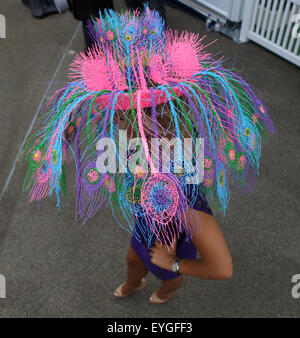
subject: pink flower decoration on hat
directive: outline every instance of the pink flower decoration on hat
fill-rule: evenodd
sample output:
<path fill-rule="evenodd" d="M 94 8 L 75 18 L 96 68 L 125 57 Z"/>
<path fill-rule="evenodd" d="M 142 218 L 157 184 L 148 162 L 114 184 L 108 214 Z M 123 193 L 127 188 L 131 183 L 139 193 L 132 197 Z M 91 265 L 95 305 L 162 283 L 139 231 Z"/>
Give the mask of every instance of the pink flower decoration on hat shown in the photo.
<path fill-rule="evenodd" d="M 33 161 L 37 163 L 38 162 L 41 160 L 42 153 L 39 149 L 35 151 L 33 155 Z"/>
<path fill-rule="evenodd" d="M 106 32 L 107 39 L 110 41 L 114 39 L 114 33 L 110 30 Z"/>
<path fill-rule="evenodd" d="M 230 149 L 229 154 L 229 159 L 232 161 L 236 160 L 235 159 L 235 150 L 234 149 Z"/>
<path fill-rule="evenodd" d="M 98 171 L 94 170 L 95 169 L 90 169 L 88 173 L 87 172 L 87 176 L 90 182 L 92 183 L 98 180 L 99 176 L 99 175 Z"/>
<path fill-rule="evenodd" d="M 204 168 L 206 169 L 210 169 L 213 165 L 214 164 L 212 159 L 210 158 L 205 158 L 204 161 Z"/>

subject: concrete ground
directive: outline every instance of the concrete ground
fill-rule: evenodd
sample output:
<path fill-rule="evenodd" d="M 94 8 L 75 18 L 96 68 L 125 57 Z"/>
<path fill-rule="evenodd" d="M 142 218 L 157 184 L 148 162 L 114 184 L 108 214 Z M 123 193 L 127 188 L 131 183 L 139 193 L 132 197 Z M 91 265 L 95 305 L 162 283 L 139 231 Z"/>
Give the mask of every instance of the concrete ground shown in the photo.
<path fill-rule="evenodd" d="M 22 192 L 22 183 L 27 167 L 14 160 L 21 151 L 23 141 L 35 120 L 37 111 L 43 97 L 49 95 L 66 81 L 67 67 L 76 52 L 83 48 L 83 38 L 81 29 L 70 13 L 55 15 L 39 20 L 32 18 L 28 9 L 18 0 L 10 0 L 1 5 L 0 13 L 6 15 L 7 29 L 7 39 L 0 39 L 1 99 L 0 122 L 0 190 L 5 189 L 0 205 L 0 273 L 6 277 L 6 299 L 0 299 L 0 317 L 221 317 L 300 317 L 300 299 L 292 299 L 292 276 L 300 272 L 300 224 L 299 220 L 300 188 L 300 144 L 299 140 L 300 106 L 299 100 L 300 86 L 300 73 L 297 67 L 251 42 L 241 45 L 236 44 L 226 36 L 208 33 L 207 42 L 218 39 L 209 49 L 213 53 L 220 52 L 228 58 L 226 62 L 229 67 L 234 63 L 248 81 L 257 87 L 270 111 L 276 130 L 264 147 L 257 187 L 257 192 L 242 196 L 232 190 L 230 205 L 226 217 L 217 217 L 231 250 L 235 266 L 233 279 L 227 281 L 207 281 L 187 277 L 184 286 L 170 302 L 161 306 L 149 305 L 147 300 L 152 291 L 159 286 L 159 281 L 149 275 L 146 290 L 126 299 L 119 300 L 112 297 L 113 290 L 125 277 L 125 255 L 131 238 L 113 222 L 110 210 L 101 210 L 94 219 L 81 229 L 74 221 L 74 196 L 72 174 L 69 175 L 69 195 L 64 200 L 64 209 L 58 213 L 55 198 L 41 202 L 39 206 L 27 204 L 28 196 Z M 193 16 L 167 6 L 167 19 L 171 27 L 180 30 L 184 29 L 205 34 L 204 22 Z M 122 4 L 116 0 L 118 9 Z"/>

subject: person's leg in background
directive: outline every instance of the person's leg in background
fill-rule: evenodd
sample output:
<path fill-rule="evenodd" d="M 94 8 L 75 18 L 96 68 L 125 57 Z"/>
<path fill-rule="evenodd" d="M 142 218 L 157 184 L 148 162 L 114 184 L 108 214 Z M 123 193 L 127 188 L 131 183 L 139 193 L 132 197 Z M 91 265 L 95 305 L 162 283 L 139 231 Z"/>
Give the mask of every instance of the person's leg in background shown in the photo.
<path fill-rule="evenodd" d="M 86 48 L 93 46 L 93 41 L 89 34 L 87 25 L 91 15 L 94 17 L 99 17 L 99 10 L 103 13 L 104 9 L 113 9 L 113 0 L 84 0 L 86 1 L 78 0 L 68 0 L 75 19 L 82 21 L 83 31 Z M 149 4 L 149 8 L 153 10 L 157 10 L 163 19 L 166 20 L 165 9 L 162 1 L 158 0 L 125 0 L 128 9 L 144 9 L 144 4 L 147 3 Z"/>
<path fill-rule="evenodd" d="M 166 21 L 166 15 L 164 6 L 162 0 L 125 0 L 127 8 L 130 9 L 138 9 L 136 8 L 143 10 L 145 2 L 146 3 L 148 3 L 150 9 L 158 11 L 161 17 Z"/>
<path fill-rule="evenodd" d="M 75 19 L 82 21 L 83 31 L 86 48 L 93 46 L 93 41 L 89 34 L 87 26 L 88 22 L 91 17 L 99 17 L 99 10 L 102 14 L 105 9 L 113 9 L 113 0 L 83 0 L 85 1 L 79 0 L 70 0 L 71 8 Z"/>

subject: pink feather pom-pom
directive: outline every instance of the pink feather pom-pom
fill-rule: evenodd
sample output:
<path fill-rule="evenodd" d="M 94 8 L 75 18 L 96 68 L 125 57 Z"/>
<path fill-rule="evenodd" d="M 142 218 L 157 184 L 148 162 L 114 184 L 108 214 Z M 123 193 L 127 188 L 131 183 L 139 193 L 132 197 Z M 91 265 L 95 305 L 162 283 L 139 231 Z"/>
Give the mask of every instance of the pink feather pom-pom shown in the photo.
<path fill-rule="evenodd" d="M 206 47 L 200 43 L 204 37 L 200 40 L 197 34 L 187 32 L 183 32 L 179 37 L 177 32 L 170 32 L 167 37 L 167 53 L 163 56 L 156 54 L 152 56 L 149 64 L 150 74 L 150 78 L 156 83 L 164 85 L 170 82 L 178 82 L 190 79 L 196 74 L 202 70 L 201 63 L 209 57 L 209 54 L 201 52 Z"/>
<path fill-rule="evenodd" d="M 190 78 L 201 71 L 201 64 L 209 55 L 201 52 L 204 47 L 201 43 L 202 39 L 199 39 L 197 34 L 187 32 L 183 32 L 179 37 L 176 31 L 175 34 L 170 33 L 168 41 L 169 61 L 171 65 L 172 73 L 172 77 L 168 79 L 175 82 L 179 82 Z"/>
<path fill-rule="evenodd" d="M 126 82 L 125 78 L 120 69 L 118 63 L 114 60 L 112 56 L 108 54 L 106 55 L 96 46 L 94 46 L 93 49 L 88 50 L 87 53 L 83 52 L 78 55 L 77 56 L 71 65 L 70 70 L 71 72 L 69 76 L 73 79 L 82 80 L 89 91 L 93 92 L 94 91 L 98 92 L 104 90 L 124 90 L 128 88 Z"/>
<path fill-rule="evenodd" d="M 106 60 L 98 58 L 100 59 L 90 60 L 84 63 L 82 69 L 82 77 L 87 88 L 90 92 L 91 91 L 112 90 L 113 89 L 108 77 L 108 69 L 105 61 Z"/>

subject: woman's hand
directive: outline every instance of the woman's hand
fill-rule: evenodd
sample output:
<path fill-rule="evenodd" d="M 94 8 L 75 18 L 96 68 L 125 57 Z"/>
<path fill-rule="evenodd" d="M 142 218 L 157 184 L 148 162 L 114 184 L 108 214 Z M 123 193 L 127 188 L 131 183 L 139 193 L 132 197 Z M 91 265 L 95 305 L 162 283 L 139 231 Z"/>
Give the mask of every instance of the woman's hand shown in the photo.
<path fill-rule="evenodd" d="M 155 242 L 154 246 L 150 249 L 151 262 L 156 265 L 167 270 L 172 271 L 172 265 L 176 260 L 176 245 L 173 246 L 175 247 L 164 245 L 158 242 Z"/>

